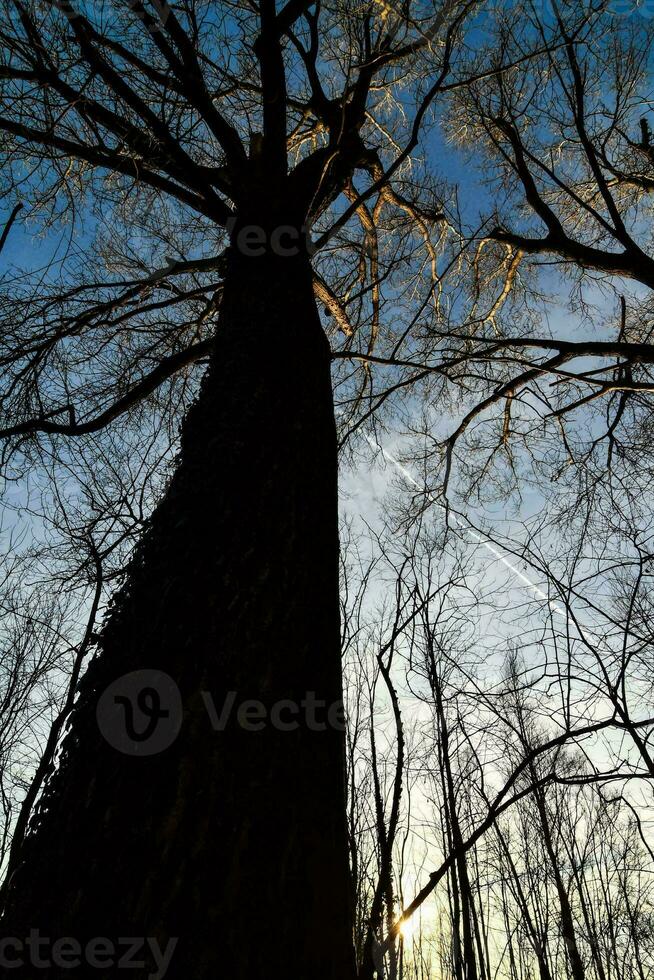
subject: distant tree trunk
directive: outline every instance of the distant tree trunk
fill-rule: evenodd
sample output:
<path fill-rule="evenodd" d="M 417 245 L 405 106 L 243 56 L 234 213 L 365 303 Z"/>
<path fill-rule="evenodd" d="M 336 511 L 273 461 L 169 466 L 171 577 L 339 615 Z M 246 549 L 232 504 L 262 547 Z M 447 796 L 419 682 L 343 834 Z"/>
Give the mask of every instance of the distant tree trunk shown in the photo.
<path fill-rule="evenodd" d="M 86 674 L 59 770 L 51 779 L 10 888 L 2 934 L 22 937 L 35 927 L 49 937 L 146 936 L 179 939 L 167 976 L 188 980 L 287 978 L 291 980 L 352 980 L 355 976 L 348 880 L 342 731 L 332 724 L 316 732 L 309 711 L 281 708 L 282 723 L 301 721 L 299 729 L 279 731 L 268 721 L 262 731 L 246 731 L 236 720 L 237 708 L 246 699 L 260 699 L 268 709 L 278 701 L 341 701 L 338 575 L 337 461 L 328 347 L 315 306 L 308 257 L 245 257 L 231 249 L 214 354 L 198 400 L 184 424 L 179 466 L 132 563 L 102 635 L 102 649 Z M 175 679 L 184 701 L 184 721 L 176 741 L 162 753 L 139 759 L 118 752 L 100 734 L 96 720 L 97 699 L 115 678 L 143 667 L 165 671 Z M 202 692 L 210 692 L 217 713 L 229 691 L 237 696 L 225 731 L 213 731 Z M 52 969 L 39 976 L 69 977 L 70 969 Z M 324 722 L 325 710 L 317 710 L 318 727 Z M 150 964 L 131 976 L 147 976 Z"/>
<path fill-rule="evenodd" d="M 585 968 L 582 960 L 577 941 L 575 924 L 567 888 L 562 876 L 559 864 L 559 858 L 556 852 L 552 836 L 552 830 L 547 810 L 544 794 L 540 788 L 533 793 L 541 823 L 544 845 L 551 865 L 559 901 L 561 932 L 565 943 L 568 956 L 571 974 L 574 980 L 585 980 Z"/>
<path fill-rule="evenodd" d="M 512 854 L 501 827 L 498 822 L 495 828 L 502 852 L 513 880 L 512 895 L 516 902 L 520 919 L 530 939 L 537 961 L 540 980 L 553 980 L 547 957 L 546 934 L 540 934 L 530 909 L 528 899 L 522 884 L 521 875 L 513 859 Z"/>
<path fill-rule="evenodd" d="M 468 980 L 477 980 L 477 968 L 473 938 L 472 926 L 474 899 L 469 879 L 466 855 L 463 850 L 463 838 L 459 819 L 457 798 L 451 762 L 450 733 L 443 698 L 442 682 L 434 663 L 431 675 L 431 687 L 434 698 L 440 731 L 441 753 L 441 762 L 443 769 L 443 782 L 444 812 L 450 840 L 450 847 L 460 854 L 453 864 L 451 874 L 453 905 L 453 930 L 455 934 L 455 970 L 457 975 Z M 460 934 L 463 938 L 463 949 L 460 948 Z"/>

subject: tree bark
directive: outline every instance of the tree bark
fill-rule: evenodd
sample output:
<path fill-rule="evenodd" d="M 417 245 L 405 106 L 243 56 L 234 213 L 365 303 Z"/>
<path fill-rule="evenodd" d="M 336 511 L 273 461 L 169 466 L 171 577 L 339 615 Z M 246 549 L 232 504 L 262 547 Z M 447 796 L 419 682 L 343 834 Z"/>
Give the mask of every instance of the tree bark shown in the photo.
<path fill-rule="evenodd" d="M 33 927 L 47 937 L 155 937 L 163 947 L 170 937 L 179 940 L 166 976 L 188 980 L 257 980 L 275 976 L 305 980 L 353 980 L 355 975 L 347 862 L 343 734 L 333 717 L 323 730 L 326 710 L 300 707 L 307 697 L 330 705 L 341 701 L 338 581 L 337 461 L 328 347 L 314 303 L 307 255 L 246 257 L 231 249 L 215 349 L 199 398 L 184 422 L 179 466 L 136 553 L 104 629 L 99 653 L 87 671 L 58 770 L 49 782 L 9 890 L 1 933 L 24 938 Z M 159 669 L 175 679 L 185 709 L 180 732 L 170 748 L 145 758 L 119 753 L 98 731 L 97 701 L 113 680 L 138 669 Z M 264 702 L 267 720 L 258 732 L 239 724 L 237 709 L 248 698 Z M 235 693 L 233 709 L 223 732 L 212 729 L 206 691 L 219 714 L 230 691 Z M 269 710 L 281 700 L 294 702 L 279 711 L 283 726 L 298 721 L 298 729 L 282 731 L 271 722 Z M 70 969 L 51 968 L 38 976 L 70 977 Z M 151 963 L 131 976 L 148 976 Z"/>

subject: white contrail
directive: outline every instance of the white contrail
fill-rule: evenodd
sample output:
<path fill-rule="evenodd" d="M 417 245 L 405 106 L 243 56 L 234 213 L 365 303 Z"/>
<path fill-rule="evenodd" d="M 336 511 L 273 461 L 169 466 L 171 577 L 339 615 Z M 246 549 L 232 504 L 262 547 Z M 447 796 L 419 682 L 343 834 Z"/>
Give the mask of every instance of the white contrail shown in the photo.
<path fill-rule="evenodd" d="M 555 602 L 534 582 L 512 563 L 508 557 L 500 551 L 487 539 L 476 531 L 464 517 L 452 512 L 450 516 L 453 524 L 463 524 L 466 531 L 475 541 L 483 546 L 500 561 L 525 585 L 532 590 L 540 598 L 547 601 L 552 610 L 561 615 L 565 615 L 564 610 Z M 373 448 L 378 450 L 403 476 L 408 483 L 422 492 L 424 488 L 402 464 L 383 447 L 369 436 L 365 435 L 366 440 Z M 445 506 L 437 501 L 432 494 L 428 493 L 429 499 L 439 508 L 445 512 Z"/>

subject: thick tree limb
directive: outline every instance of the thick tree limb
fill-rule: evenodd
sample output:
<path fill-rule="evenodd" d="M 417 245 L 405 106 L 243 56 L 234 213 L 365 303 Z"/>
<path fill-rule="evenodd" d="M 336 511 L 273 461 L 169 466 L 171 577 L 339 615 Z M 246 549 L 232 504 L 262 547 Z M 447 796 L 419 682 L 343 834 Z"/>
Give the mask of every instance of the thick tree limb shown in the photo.
<path fill-rule="evenodd" d="M 92 419 L 77 423 L 75 419 L 76 413 L 72 406 L 65 406 L 55 413 L 69 411 L 70 423 L 57 423 L 46 417 L 29 419 L 0 429 L 0 438 L 7 438 L 18 435 L 26 435 L 38 432 L 71 436 L 80 436 L 99 431 L 153 392 L 164 381 L 171 377 L 182 368 L 209 354 L 215 341 L 211 338 L 163 359 L 156 368 L 138 382 L 124 395 L 113 404 Z"/>

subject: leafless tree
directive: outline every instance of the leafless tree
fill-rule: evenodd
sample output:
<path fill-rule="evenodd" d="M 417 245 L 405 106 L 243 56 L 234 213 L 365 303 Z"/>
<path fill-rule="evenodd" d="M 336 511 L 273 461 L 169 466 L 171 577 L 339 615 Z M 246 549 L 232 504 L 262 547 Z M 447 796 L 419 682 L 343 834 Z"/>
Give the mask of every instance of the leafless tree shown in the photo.
<path fill-rule="evenodd" d="M 480 2 L 452 0 L 436 7 L 305 3 L 116 3 L 89 11 L 10 0 L 1 30 L 0 127 L 4 135 L 2 193 L 8 207 L 1 254 L 29 221 L 45 236 L 37 268 L 10 268 L 2 283 L 2 459 L 11 480 L 47 473 L 53 497 L 81 470 L 103 463 L 76 527 L 78 566 L 96 586 L 88 625 L 69 647 L 77 653 L 25 814 L 59 753 L 28 836 L 20 814 L 3 928 L 28 933 L 37 913 L 50 934 L 117 934 L 180 935 L 179 975 L 244 977 L 277 970 L 318 978 L 354 977 L 353 922 L 362 975 L 370 977 L 384 955 L 394 976 L 407 969 L 400 927 L 446 881 L 450 890 L 450 958 L 456 978 L 485 978 L 490 970 L 488 904 L 479 890 L 480 844 L 522 800 L 536 805 L 555 879 L 558 857 L 547 811 L 550 787 L 631 782 L 651 778 L 650 719 L 632 712 L 633 684 L 646 685 L 649 551 L 637 491 L 652 471 L 647 456 L 651 358 L 647 290 L 654 284 L 646 225 L 652 158 L 643 69 L 652 38 L 592 4 L 489 14 L 490 43 L 479 42 Z M 433 610 L 440 594 L 459 590 L 458 572 L 436 585 L 426 556 L 403 555 L 387 612 L 374 627 L 375 657 L 361 647 L 363 607 L 339 630 L 337 456 L 396 423 L 421 439 L 409 452 L 425 479 L 417 508 L 442 507 L 451 527 L 463 499 L 495 497 L 553 475 L 561 538 L 606 515 L 608 505 L 627 517 L 601 532 L 638 552 L 617 574 L 611 628 L 600 647 L 576 612 L 570 578 L 548 561 L 546 578 L 575 636 L 542 623 L 545 673 L 520 680 L 557 723 L 534 741 L 520 741 L 505 687 L 488 686 L 475 665 L 456 660 Z M 94 719 L 99 696 L 119 676 L 152 665 L 174 677 L 183 695 L 185 728 L 167 754 L 134 767 L 103 741 Z M 341 733 L 268 733 L 258 741 L 232 725 L 219 742 L 204 737 L 202 690 L 248 692 L 269 703 L 315 692 L 329 704 L 341 698 L 341 646 L 354 652 L 356 687 L 347 741 L 349 784 L 343 782 Z M 409 731 L 398 688 L 400 664 L 431 711 L 431 778 L 437 775 L 442 860 L 406 900 L 401 852 L 407 834 Z M 567 279 L 543 289 L 543 260 L 574 270 L 573 307 L 581 319 L 594 313 L 585 292 L 593 273 L 612 277 L 616 312 L 600 341 L 560 335 L 535 321 L 560 301 Z M 492 210 L 435 164 L 446 139 L 488 171 L 501 199 Z M 574 948 L 568 881 L 555 881 L 558 916 L 576 980 L 585 968 Z M 505 748 L 517 739 L 524 752 L 502 780 L 488 770 L 483 742 Z M 103 586 L 122 578 L 103 631 L 93 630 Z M 567 753 L 596 737 L 615 750 L 607 770 L 589 752 Z M 391 724 L 383 752 L 375 719 L 385 701 Z M 627 733 L 636 755 L 622 755 L 608 737 Z M 82 659 L 93 644 L 98 652 L 78 686 Z M 58 749 L 64 719 L 71 731 Z"/>

